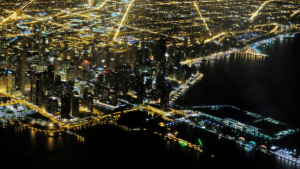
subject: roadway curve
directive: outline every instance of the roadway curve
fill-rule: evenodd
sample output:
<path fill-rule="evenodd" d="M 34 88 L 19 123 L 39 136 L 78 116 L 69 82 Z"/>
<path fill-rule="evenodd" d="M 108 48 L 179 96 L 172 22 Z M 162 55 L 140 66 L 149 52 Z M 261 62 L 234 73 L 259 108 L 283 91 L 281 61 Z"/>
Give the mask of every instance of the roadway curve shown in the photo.
<path fill-rule="evenodd" d="M 269 1 L 265 1 L 258 9 L 258 10 L 255 11 L 252 15 L 250 19 L 251 20 L 253 20 L 258 14 L 258 12 L 262 10 L 265 5 L 271 2 L 273 2 L 277 1 L 282 2 L 295 3 L 295 2 L 280 0 L 267 0 Z"/>

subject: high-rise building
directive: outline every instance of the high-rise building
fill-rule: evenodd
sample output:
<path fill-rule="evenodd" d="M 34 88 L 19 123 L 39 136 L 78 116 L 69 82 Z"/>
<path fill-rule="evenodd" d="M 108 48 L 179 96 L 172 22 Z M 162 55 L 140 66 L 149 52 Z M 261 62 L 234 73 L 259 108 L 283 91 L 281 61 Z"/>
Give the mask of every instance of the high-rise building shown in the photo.
<path fill-rule="evenodd" d="M 25 79 L 27 67 L 26 66 L 27 59 L 26 61 L 27 57 L 26 59 L 27 53 L 27 51 L 23 51 L 21 54 L 21 73 L 20 71 L 21 75 L 21 87 L 20 85 L 21 89 L 21 93 L 24 97 L 25 95 Z"/>
<path fill-rule="evenodd" d="M 71 108 L 71 106 L 72 94 L 68 92 L 62 94 L 61 105 L 61 118 L 70 118 Z"/>
<path fill-rule="evenodd" d="M 43 90 L 42 83 L 40 79 L 41 74 L 35 73 L 37 74 L 32 75 L 32 79 L 31 77 L 32 83 L 31 89 L 32 91 L 32 103 L 38 106 L 39 104 L 40 106 L 40 92 L 44 91 Z"/>
<path fill-rule="evenodd" d="M 16 89 L 16 85 L 15 81 L 16 79 L 15 72 L 11 70 L 7 70 L 7 78 L 6 82 L 7 82 L 6 86 L 7 86 L 6 92 L 12 95 L 15 93 Z"/>
<path fill-rule="evenodd" d="M 32 102 L 32 72 L 28 71 L 26 72 L 25 73 L 25 80 L 24 84 L 21 85 L 24 85 L 24 93 L 25 101 L 30 102 Z"/>
<path fill-rule="evenodd" d="M 172 89 L 172 87 L 170 83 L 168 83 L 164 82 L 161 86 L 161 96 L 160 105 L 163 110 L 165 110 L 169 108 L 169 96 Z"/>
<path fill-rule="evenodd" d="M 0 68 L 0 90 L 1 92 L 5 92 L 6 90 L 6 79 L 7 81 L 6 74 L 6 70 L 4 68 Z"/>
<path fill-rule="evenodd" d="M 88 98 L 88 110 L 92 113 L 93 112 L 94 104 L 94 99 L 93 95 L 89 95 Z"/>
<path fill-rule="evenodd" d="M 163 76 L 164 76 L 167 74 L 165 73 L 166 69 L 165 71 L 166 65 L 166 54 L 165 56 L 166 52 L 166 36 L 162 35 L 161 35 L 157 45 L 159 51 L 158 52 L 158 57 L 160 58 L 158 58 L 160 62 L 160 69 L 162 72 Z"/>
<path fill-rule="evenodd" d="M 45 110 L 45 105 L 46 107 L 45 103 L 46 104 L 45 102 L 46 98 L 44 90 L 43 92 L 42 90 L 39 94 L 39 99 L 40 99 L 39 103 L 39 107 L 43 110 Z"/>
<path fill-rule="evenodd" d="M 88 91 L 87 87 L 85 87 L 82 94 L 81 107 L 85 109 L 89 108 L 88 107 L 88 101 L 89 103 L 88 96 Z"/>
<path fill-rule="evenodd" d="M 76 116 L 75 117 L 79 115 L 79 106 L 80 94 L 79 96 L 78 92 L 74 92 L 72 99 L 72 116 Z"/>
<path fill-rule="evenodd" d="M 51 98 L 47 97 L 46 98 L 45 102 L 46 104 L 46 110 L 48 113 L 55 114 L 57 112 L 58 108 L 58 100 L 56 98 L 50 97 Z"/>
<path fill-rule="evenodd" d="M 70 68 L 68 69 L 67 70 L 67 81 L 75 81 L 75 78 L 76 74 L 75 76 L 76 70 L 74 68 Z"/>

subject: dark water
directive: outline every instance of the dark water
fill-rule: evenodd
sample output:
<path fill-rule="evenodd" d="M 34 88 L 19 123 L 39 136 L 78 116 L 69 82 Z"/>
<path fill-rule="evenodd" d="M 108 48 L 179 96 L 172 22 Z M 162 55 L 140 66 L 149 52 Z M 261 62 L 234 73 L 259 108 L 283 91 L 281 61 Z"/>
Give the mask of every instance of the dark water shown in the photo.
<path fill-rule="evenodd" d="M 164 139 L 163 136 L 155 135 L 149 131 L 126 132 L 114 126 L 108 125 L 98 125 L 92 128 L 85 129 L 78 131 L 86 137 L 85 142 L 79 141 L 73 136 L 65 134 L 59 137 L 48 137 L 42 133 L 27 129 L 17 130 L 13 127 L 7 127 L 4 129 L 0 129 L 1 139 L 0 150 L 1 164 L 13 168 L 17 167 L 44 168 L 122 168 L 199 168 L 223 168 L 238 169 L 243 168 L 248 169 L 257 168 L 288 169 L 299 168 L 299 166 L 285 160 L 256 151 L 246 149 L 234 142 L 224 139 L 218 139 L 216 135 L 184 124 L 177 125 L 178 133 L 185 133 L 181 136 L 191 134 L 192 137 L 201 138 L 203 145 L 202 149 L 204 153 L 200 153 L 192 149 L 186 148 L 175 142 Z M 140 115 L 130 117 L 133 121 L 141 118 Z M 148 124 L 140 124 L 146 127 Z"/>
<path fill-rule="evenodd" d="M 260 51 L 269 55 L 264 59 L 253 57 L 238 56 L 231 55 L 230 58 L 224 58 L 217 61 L 212 61 L 201 63 L 199 69 L 204 75 L 203 79 L 196 84 L 183 95 L 178 101 L 179 104 L 186 105 L 224 104 L 234 105 L 246 110 L 276 119 L 292 125 L 300 127 L 300 113 L 299 109 L 300 93 L 300 36 L 299 34 L 294 38 L 277 39 L 271 43 L 258 47 Z"/>

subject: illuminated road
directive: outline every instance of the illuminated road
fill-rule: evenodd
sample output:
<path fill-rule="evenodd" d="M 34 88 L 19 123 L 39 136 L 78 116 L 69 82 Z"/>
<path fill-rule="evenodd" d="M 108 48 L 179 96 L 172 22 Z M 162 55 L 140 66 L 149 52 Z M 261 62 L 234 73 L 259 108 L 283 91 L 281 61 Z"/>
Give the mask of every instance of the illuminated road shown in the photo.
<path fill-rule="evenodd" d="M 265 1 L 258 9 L 258 10 L 253 13 L 250 19 L 251 20 L 252 20 L 257 16 L 259 11 L 262 10 L 265 5 L 270 2 L 275 1 L 273 0 L 268 0 L 270 1 Z"/>
<path fill-rule="evenodd" d="M 276 27 L 275 25 L 275 28 L 270 31 L 269 34 L 273 33 L 279 28 L 278 24 Z"/>
<path fill-rule="evenodd" d="M 226 35 L 226 32 L 223 32 L 217 35 L 212 37 L 213 38 L 207 39 L 203 42 L 207 43 L 212 41 L 224 35 Z"/>
<path fill-rule="evenodd" d="M 129 12 L 132 5 L 132 3 L 136 0 L 132 0 L 128 6 L 124 15 L 120 23 L 116 32 L 114 36 L 113 41 L 115 41 L 118 35 L 120 30 L 124 23 L 126 17 L 128 13 Z"/>
<path fill-rule="evenodd" d="M 15 101 L 11 101 L 9 102 L 0 104 L 0 107 L 8 106 L 9 105 L 15 104 L 19 103 Z"/>
<path fill-rule="evenodd" d="M 2 20 L 0 24 L 2 24 L 11 19 L 12 19 L 12 18 L 17 16 L 19 12 L 34 2 L 36 1 L 34 0 L 32 0 L 26 4 L 18 9 L 12 14 L 6 18 Z"/>
<path fill-rule="evenodd" d="M 198 6 L 197 6 L 195 1 L 194 0 L 194 5 L 200 16 L 202 21 L 203 21 L 204 24 L 206 28 L 209 32 L 210 37 L 212 35 L 209 29 L 209 28 L 206 23 L 205 19 L 203 18 L 201 13 L 199 9 L 198 10 Z"/>
<path fill-rule="evenodd" d="M 267 0 L 269 1 L 265 1 L 258 9 L 258 10 L 255 11 L 252 15 L 250 19 L 251 20 L 253 20 L 258 14 L 258 12 L 262 10 L 264 6 L 270 2 L 277 1 L 283 1 L 281 0 Z"/>
<path fill-rule="evenodd" d="M 300 9 L 292 13 L 290 17 L 292 17 L 300 12 Z"/>

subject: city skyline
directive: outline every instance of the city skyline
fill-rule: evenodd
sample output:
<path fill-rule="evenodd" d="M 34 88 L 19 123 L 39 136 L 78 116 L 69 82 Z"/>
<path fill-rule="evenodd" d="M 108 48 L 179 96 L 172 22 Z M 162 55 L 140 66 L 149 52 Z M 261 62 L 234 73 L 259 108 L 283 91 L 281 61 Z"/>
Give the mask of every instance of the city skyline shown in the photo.
<path fill-rule="evenodd" d="M 300 9 L 297 1 L 275 0 L 264 1 L 258 0 L 236 1 L 221 0 L 217 1 L 176 1 L 166 0 L 162 1 L 148 0 L 95 0 L 55 1 L 42 0 L 14 1 L 2 0 L 0 4 L 0 35 L 0 82 L 1 108 L 0 116 L 4 126 L 15 125 L 46 133 L 49 137 L 60 136 L 64 133 L 76 136 L 79 140 L 84 141 L 85 137 L 76 131 L 106 122 L 118 126 L 117 120 L 122 121 L 122 117 L 133 112 L 147 112 L 153 116 L 160 116 L 162 121 L 157 125 L 165 129 L 153 132 L 202 153 L 202 145 L 186 138 L 177 137 L 176 130 L 172 125 L 176 123 L 184 123 L 215 134 L 220 138 L 226 138 L 251 149 L 256 149 L 265 153 L 288 159 L 293 163 L 300 163 L 300 157 L 277 145 L 276 141 L 298 132 L 300 126 L 293 126 L 261 112 L 251 112 L 245 107 L 228 102 L 221 104 L 217 102 L 204 103 L 199 105 L 183 105 L 177 100 L 207 75 L 201 71 L 201 64 L 215 62 L 233 57 L 265 62 L 270 58 L 267 54 L 258 49 L 258 45 L 265 47 L 276 43 L 277 38 L 295 38 L 300 29 Z M 131 132 L 137 128 L 121 125 Z"/>

